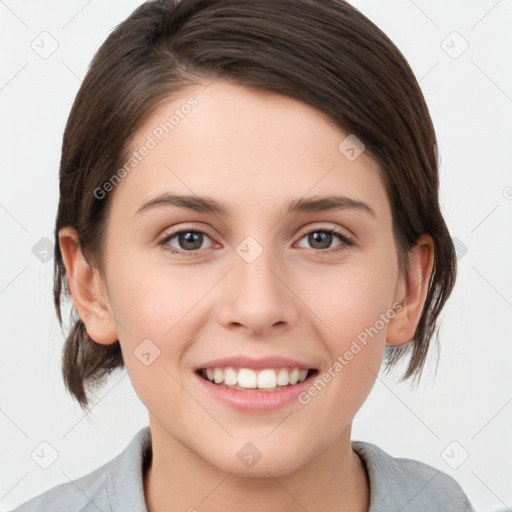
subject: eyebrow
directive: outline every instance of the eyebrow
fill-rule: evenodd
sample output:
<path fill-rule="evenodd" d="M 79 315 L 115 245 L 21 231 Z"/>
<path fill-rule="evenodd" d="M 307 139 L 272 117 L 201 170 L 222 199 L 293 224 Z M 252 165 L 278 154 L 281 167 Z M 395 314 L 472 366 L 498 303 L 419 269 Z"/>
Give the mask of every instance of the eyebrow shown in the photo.
<path fill-rule="evenodd" d="M 175 206 L 195 211 L 230 216 L 232 214 L 228 206 L 224 203 L 207 196 L 191 195 L 185 195 L 164 193 L 144 203 L 137 211 L 135 216 L 151 209 L 163 206 Z M 291 201 L 287 206 L 286 214 L 297 213 L 330 211 L 331 210 L 339 210 L 356 209 L 367 213 L 376 218 L 374 210 L 367 204 L 361 201 L 344 196 L 334 195 L 327 196 L 316 196 L 308 198 L 302 198 Z"/>

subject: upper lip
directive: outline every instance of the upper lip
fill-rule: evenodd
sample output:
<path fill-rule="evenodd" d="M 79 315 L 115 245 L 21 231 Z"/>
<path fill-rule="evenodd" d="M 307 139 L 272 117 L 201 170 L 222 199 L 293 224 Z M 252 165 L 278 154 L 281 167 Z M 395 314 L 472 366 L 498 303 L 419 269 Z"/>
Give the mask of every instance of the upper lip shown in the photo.
<path fill-rule="evenodd" d="M 304 369 L 316 369 L 310 365 L 309 365 L 290 358 L 278 356 L 269 356 L 261 358 L 255 358 L 248 356 L 240 355 L 221 358 L 210 361 L 198 366 L 197 369 L 219 368 L 228 367 L 235 367 L 255 369 L 290 367 Z"/>

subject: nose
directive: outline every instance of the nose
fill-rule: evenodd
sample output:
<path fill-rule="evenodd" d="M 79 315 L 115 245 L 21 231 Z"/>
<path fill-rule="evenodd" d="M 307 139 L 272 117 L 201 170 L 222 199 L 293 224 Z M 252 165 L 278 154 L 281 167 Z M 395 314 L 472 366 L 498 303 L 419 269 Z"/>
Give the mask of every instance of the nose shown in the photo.
<path fill-rule="evenodd" d="M 277 329 L 283 331 L 292 327 L 299 317 L 299 309 L 300 301 L 294 293 L 290 275 L 280 260 L 271 254 L 271 250 L 265 250 L 252 262 L 247 261 L 238 254 L 234 254 L 233 265 L 232 269 L 221 283 L 221 290 L 220 305 L 218 311 L 220 321 L 224 327 L 231 329 L 235 328 L 246 331 L 247 335 L 256 335 L 263 336 Z"/>

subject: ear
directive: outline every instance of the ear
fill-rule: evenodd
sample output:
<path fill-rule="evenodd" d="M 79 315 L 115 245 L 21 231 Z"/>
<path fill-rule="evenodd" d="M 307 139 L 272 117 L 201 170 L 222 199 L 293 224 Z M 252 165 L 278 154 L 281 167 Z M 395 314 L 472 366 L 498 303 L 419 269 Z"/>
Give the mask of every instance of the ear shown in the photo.
<path fill-rule="evenodd" d="M 408 280 L 403 274 L 397 286 L 395 301 L 401 303 L 402 307 L 388 324 L 386 343 L 390 345 L 401 345 L 410 341 L 413 337 L 421 315 L 427 294 L 434 261 L 434 244 L 432 238 L 428 235 L 422 235 L 418 240 L 415 246 L 409 251 Z"/>
<path fill-rule="evenodd" d="M 59 244 L 65 268 L 68 285 L 75 307 L 86 328 L 87 333 L 91 339 L 100 344 L 111 344 L 118 339 L 115 321 L 111 313 L 108 303 L 108 296 L 99 270 L 88 263 L 80 248 L 78 235 L 75 229 L 66 226 L 59 231 Z"/>

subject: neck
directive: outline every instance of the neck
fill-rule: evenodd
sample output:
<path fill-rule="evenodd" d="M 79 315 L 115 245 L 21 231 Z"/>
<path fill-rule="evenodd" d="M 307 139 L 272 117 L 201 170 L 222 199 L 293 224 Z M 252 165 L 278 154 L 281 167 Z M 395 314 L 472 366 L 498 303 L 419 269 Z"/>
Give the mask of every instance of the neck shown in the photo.
<path fill-rule="evenodd" d="M 368 512 L 370 500 L 369 483 L 364 465 L 358 455 L 352 450 L 350 442 L 351 425 L 342 433 L 335 443 L 304 465 L 282 476 L 254 477 L 239 476 L 216 467 L 185 446 L 172 436 L 159 424 L 155 422 L 151 424 L 152 446 L 152 459 L 144 478 L 144 491 L 148 512 L 167 512 L 171 510 L 222 512 L 234 510 L 246 512 L 259 512 L 263 509 L 269 512 L 317 512 L 334 509 L 339 512 Z"/>

